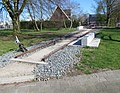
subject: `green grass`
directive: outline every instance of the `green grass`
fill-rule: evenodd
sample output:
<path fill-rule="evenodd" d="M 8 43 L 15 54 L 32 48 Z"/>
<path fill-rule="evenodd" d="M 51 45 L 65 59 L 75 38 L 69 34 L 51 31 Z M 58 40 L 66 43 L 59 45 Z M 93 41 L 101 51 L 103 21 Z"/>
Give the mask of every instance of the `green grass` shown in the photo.
<path fill-rule="evenodd" d="M 97 33 L 97 37 L 101 37 L 101 42 L 99 47 L 97 48 L 91 48 L 87 47 L 82 49 L 81 52 L 82 50 L 82 58 L 80 63 L 76 65 L 77 69 L 78 69 L 84 73 L 89 74 L 95 72 L 97 72 L 105 70 L 111 70 L 120 69 L 120 29 L 103 29 L 98 35 Z M 110 35 L 112 39 L 109 38 Z"/>
<path fill-rule="evenodd" d="M 1 55 L 5 53 L 13 50 L 17 48 L 17 44 L 16 46 L 15 43 L 11 41 L 4 41 L 0 40 L 0 55 Z"/>
<path fill-rule="evenodd" d="M 42 41 L 48 40 L 58 37 L 60 37 L 70 32 L 75 31 L 75 30 L 74 28 L 70 29 L 67 29 L 63 28 L 58 30 L 56 29 L 43 29 L 43 31 L 40 31 L 36 32 L 33 30 L 28 29 L 26 30 L 22 29 L 24 30 L 21 30 L 21 33 L 18 37 L 22 43 L 26 46 L 30 46 L 41 42 Z M 15 37 L 13 37 L 12 32 L 12 30 L 0 30 L 0 55 L 1 55 L 9 51 L 15 50 L 19 47 L 15 44 Z"/>

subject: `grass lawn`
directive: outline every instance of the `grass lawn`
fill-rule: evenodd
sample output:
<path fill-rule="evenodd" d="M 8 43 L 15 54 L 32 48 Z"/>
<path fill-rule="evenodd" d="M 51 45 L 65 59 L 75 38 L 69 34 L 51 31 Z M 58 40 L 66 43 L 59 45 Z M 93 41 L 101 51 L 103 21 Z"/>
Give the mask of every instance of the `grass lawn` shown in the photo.
<path fill-rule="evenodd" d="M 68 33 L 69 32 L 75 31 L 75 30 L 74 28 L 70 29 L 67 29 L 63 28 L 59 30 L 55 29 L 43 29 L 43 31 L 40 31 L 36 32 L 33 30 L 27 30 L 29 29 L 25 30 L 21 30 L 21 33 L 18 37 L 22 43 L 26 46 L 30 46 L 38 43 L 42 41 L 48 40 L 58 37 L 60 37 Z M 15 44 L 15 37 L 13 37 L 12 32 L 12 30 L 0 30 L 0 55 L 1 55 L 9 51 L 15 50 L 19 47 Z"/>
<path fill-rule="evenodd" d="M 81 49 L 82 55 L 82 57 L 80 53 L 81 58 L 81 62 L 80 63 L 76 65 L 77 69 L 81 71 L 86 74 L 88 74 L 101 71 L 110 70 L 120 69 L 120 29 L 105 29 L 101 30 L 99 34 L 95 35 L 100 38 L 101 38 L 101 42 L 99 47 L 97 48 L 87 48 L 89 47 L 83 48 Z"/>

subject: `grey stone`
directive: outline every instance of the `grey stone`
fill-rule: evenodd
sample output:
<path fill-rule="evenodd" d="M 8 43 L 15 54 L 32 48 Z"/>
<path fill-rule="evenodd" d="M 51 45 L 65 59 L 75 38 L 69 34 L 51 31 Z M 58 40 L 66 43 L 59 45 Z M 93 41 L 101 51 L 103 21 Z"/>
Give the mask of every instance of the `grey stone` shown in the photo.
<path fill-rule="evenodd" d="M 12 61 L 9 60 L 17 55 L 23 53 L 21 52 L 15 51 L 11 51 L 7 53 L 6 53 L 1 56 L 0 57 L 0 68 L 6 66 L 6 65 L 11 63 Z M 29 47 L 26 48 L 29 50 L 42 46 L 43 46 L 51 42 L 51 41 L 55 41 L 55 40 L 60 38 L 55 38 L 55 39 L 47 41 L 44 41 L 39 43 L 35 45 L 33 45 Z M 26 56 L 30 55 L 28 54 L 29 55 L 24 55 Z M 36 50 L 37 51 L 40 49 Z M 51 43 L 50 45 L 52 45 Z"/>
<path fill-rule="evenodd" d="M 63 76 L 67 74 L 67 70 L 68 72 L 69 68 L 73 68 L 74 64 L 75 64 L 80 61 L 79 60 L 76 56 L 78 54 L 80 54 L 80 46 L 69 46 L 65 48 L 64 49 L 57 52 L 52 55 L 47 59 L 46 58 L 46 63 L 47 61 L 48 65 L 37 65 L 36 70 L 35 68 L 34 74 L 35 74 L 37 79 L 40 80 L 41 80 L 40 78 L 42 78 L 43 81 L 44 77 L 45 79 L 48 78 L 58 78 Z"/>

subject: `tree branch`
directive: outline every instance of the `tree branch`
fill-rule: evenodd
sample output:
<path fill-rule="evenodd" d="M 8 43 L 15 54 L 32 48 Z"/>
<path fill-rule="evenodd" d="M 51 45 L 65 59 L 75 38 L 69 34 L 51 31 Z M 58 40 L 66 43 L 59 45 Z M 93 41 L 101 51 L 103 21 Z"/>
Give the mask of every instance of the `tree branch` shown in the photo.
<path fill-rule="evenodd" d="M 18 14 L 19 16 L 22 12 L 28 0 L 24 0 L 22 5 L 18 12 Z"/>
<path fill-rule="evenodd" d="M 11 5 L 9 0 L 2 0 L 3 4 L 7 10 L 11 18 L 13 18 L 13 10 L 12 5 Z"/>

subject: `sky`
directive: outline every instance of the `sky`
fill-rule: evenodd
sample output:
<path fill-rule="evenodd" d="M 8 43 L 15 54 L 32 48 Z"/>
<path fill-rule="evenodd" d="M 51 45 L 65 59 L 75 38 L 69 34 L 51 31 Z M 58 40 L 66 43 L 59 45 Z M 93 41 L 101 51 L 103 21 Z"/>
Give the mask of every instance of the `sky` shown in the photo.
<path fill-rule="evenodd" d="M 72 0 L 75 2 L 79 3 L 80 5 L 81 10 L 85 13 L 94 14 L 93 4 L 94 6 L 95 4 L 94 0 Z M 2 0 L 0 0 L 0 1 L 1 1 Z M 78 11 L 79 11 L 79 10 L 78 9 Z M 0 19 L 1 19 L 1 18 L 0 17 Z M 7 19 L 8 19 L 8 18 L 7 17 Z"/>
<path fill-rule="evenodd" d="M 87 13 L 93 14 L 94 12 L 93 5 L 95 5 L 95 4 L 94 0 L 74 0 L 72 1 L 80 3 L 80 6 L 83 11 Z"/>

